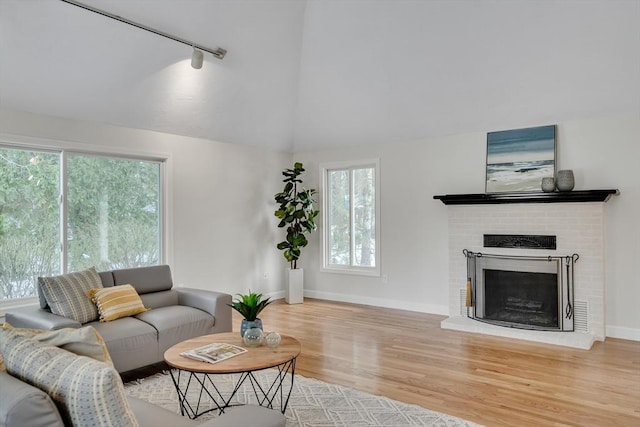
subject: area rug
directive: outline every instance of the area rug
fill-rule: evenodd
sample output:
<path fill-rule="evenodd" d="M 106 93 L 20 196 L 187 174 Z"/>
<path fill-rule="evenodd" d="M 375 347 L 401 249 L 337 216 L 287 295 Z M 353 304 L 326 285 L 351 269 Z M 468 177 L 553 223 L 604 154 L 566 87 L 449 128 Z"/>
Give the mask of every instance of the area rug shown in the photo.
<path fill-rule="evenodd" d="M 324 382 L 299 375 L 295 375 L 292 393 L 285 413 L 288 427 L 371 426 L 397 427 L 412 426 L 453 426 L 458 427 L 479 425 L 462 419 L 416 406 L 355 390 L 350 388 Z M 177 413 L 179 409 L 177 394 L 170 373 L 164 372 L 143 379 L 126 383 L 125 390 L 127 394 L 147 401 Z M 245 384 L 239 390 L 234 401 L 240 404 L 255 403 L 256 398 L 249 385 Z M 214 378 L 219 389 L 231 390 L 238 376 L 230 375 L 218 375 Z M 255 373 L 259 380 L 267 383 L 274 374 L 269 370 Z M 217 416 L 217 410 L 197 418 L 203 420 Z M 205 401 L 205 405 L 209 404 L 212 408 L 214 403 Z"/>

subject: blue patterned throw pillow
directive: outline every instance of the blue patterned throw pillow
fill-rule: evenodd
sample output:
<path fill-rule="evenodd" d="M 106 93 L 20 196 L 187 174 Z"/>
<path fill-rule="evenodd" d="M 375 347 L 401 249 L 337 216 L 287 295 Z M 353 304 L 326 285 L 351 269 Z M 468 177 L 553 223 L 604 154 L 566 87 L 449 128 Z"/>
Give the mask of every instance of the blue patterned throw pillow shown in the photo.
<path fill-rule="evenodd" d="M 82 324 L 96 320 L 98 316 L 97 308 L 87 295 L 87 291 L 96 288 L 103 288 L 102 282 L 94 267 L 92 267 L 86 270 L 57 276 L 40 278 L 40 288 L 50 308 L 52 313 L 75 320 Z"/>
<path fill-rule="evenodd" d="M 121 378 L 116 370 L 110 365 L 85 356 L 79 356 L 57 347 L 44 345 L 30 338 L 25 337 L 10 329 L 1 329 L 0 334 L 0 350 L 3 354 L 8 373 L 40 389 L 49 395 L 56 405 L 65 421 L 65 425 L 105 427 L 117 426 L 126 427 L 137 427 L 138 423 L 126 399 Z"/>

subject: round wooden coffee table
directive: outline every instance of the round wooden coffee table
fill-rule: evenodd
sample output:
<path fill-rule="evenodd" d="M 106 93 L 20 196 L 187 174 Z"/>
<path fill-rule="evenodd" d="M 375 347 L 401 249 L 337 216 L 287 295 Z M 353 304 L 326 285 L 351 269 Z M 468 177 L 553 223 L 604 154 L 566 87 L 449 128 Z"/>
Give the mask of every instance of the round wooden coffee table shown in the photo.
<path fill-rule="evenodd" d="M 273 409 L 275 398 L 279 396 L 281 413 L 285 412 L 293 386 L 296 360 L 301 350 L 300 342 L 292 336 L 282 335 L 280 345 L 274 349 L 266 346 L 252 347 L 246 346 L 238 332 L 225 333 L 201 336 L 181 342 L 168 349 L 164 354 L 164 359 L 167 364 L 176 369 L 170 371 L 177 392 L 182 415 L 188 415 L 192 420 L 209 411 L 217 410 L 221 413 L 231 405 L 232 399 L 245 381 L 249 381 L 259 404 Z M 248 351 L 217 363 L 212 363 L 197 361 L 180 355 L 181 353 L 212 343 L 225 343 L 243 347 Z M 214 381 L 217 374 L 241 374 L 226 398 Z M 265 386 L 258 381 L 253 372 L 274 368 L 274 382 Z M 202 398 L 206 393 L 215 404 L 216 407 L 200 410 Z M 186 399 L 190 387 L 197 387 L 197 403 L 193 404 Z M 290 381 L 284 381 L 290 376 Z"/>

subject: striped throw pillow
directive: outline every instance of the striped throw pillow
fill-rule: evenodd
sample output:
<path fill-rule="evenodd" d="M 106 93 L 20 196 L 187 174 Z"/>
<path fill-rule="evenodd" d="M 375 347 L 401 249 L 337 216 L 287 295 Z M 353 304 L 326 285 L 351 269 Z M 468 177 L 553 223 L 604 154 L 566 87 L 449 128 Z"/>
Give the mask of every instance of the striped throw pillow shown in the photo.
<path fill-rule="evenodd" d="M 92 267 L 86 270 L 57 276 L 41 277 L 41 289 L 52 313 L 75 320 L 82 324 L 96 320 L 98 313 L 96 307 L 87 296 L 86 292 L 94 288 L 102 288 L 102 282 L 94 267 Z"/>
<path fill-rule="evenodd" d="M 117 371 L 110 365 L 85 356 L 79 356 L 57 347 L 45 345 L 30 338 L 25 337 L 10 329 L 0 329 L 0 351 L 4 354 L 7 371 L 12 375 L 40 389 L 49 395 L 55 403 L 65 421 L 65 425 L 80 426 L 110 427 L 114 426 L 127 427 L 139 425 L 127 401 L 121 379 Z"/>
<path fill-rule="evenodd" d="M 89 290 L 87 294 L 92 301 L 96 304 L 99 314 L 101 322 L 111 321 L 123 317 L 131 316 L 150 310 L 145 307 L 133 286 L 129 284 Z"/>
<path fill-rule="evenodd" d="M 78 328 L 64 328 L 56 330 L 45 330 L 25 328 L 15 328 L 10 324 L 5 322 L 2 328 L 12 330 L 24 338 L 30 338 L 43 344 L 53 346 L 59 347 L 75 354 L 89 357 L 113 365 L 112 361 L 105 343 L 102 337 L 94 327 L 90 326 L 86 326 Z"/>

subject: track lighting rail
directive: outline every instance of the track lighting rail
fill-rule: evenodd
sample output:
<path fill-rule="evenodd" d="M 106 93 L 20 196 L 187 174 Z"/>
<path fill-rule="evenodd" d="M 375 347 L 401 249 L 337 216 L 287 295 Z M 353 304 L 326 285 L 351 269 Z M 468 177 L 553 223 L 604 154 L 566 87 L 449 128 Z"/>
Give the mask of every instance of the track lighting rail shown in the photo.
<path fill-rule="evenodd" d="M 88 5 L 72 0 L 61 0 L 61 1 L 69 4 L 89 11 L 115 20 L 155 34 L 175 41 L 192 47 L 195 49 L 207 52 L 219 59 L 223 59 L 227 52 L 227 50 L 220 48 L 215 49 L 215 50 L 167 33 L 127 19 L 122 17 Z"/>

